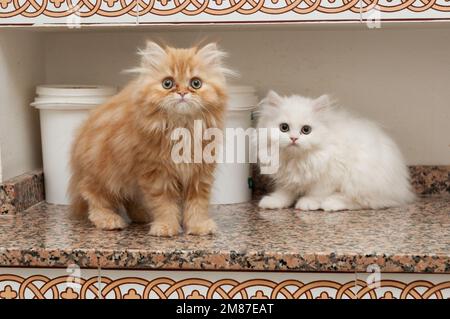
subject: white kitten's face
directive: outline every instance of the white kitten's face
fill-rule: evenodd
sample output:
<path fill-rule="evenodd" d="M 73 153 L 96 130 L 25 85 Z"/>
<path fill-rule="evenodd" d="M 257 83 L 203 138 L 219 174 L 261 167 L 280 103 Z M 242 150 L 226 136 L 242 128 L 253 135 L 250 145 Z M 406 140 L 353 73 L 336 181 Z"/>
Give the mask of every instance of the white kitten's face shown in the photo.
<path fill-rule="evenodd" d="M 277 96 L 269 96 L 266 100 L 267 104 L 263 103 L 259 127 L 276 128 L 279 132 L 278 138 L 281 151 L 296 152 L 306 151 L 319 147 L 327 132 L 326 126 L 321 119 L 321 103 L 324 102 L 322 97 L 315 100 L 298 96 L 283 97 Z"/>

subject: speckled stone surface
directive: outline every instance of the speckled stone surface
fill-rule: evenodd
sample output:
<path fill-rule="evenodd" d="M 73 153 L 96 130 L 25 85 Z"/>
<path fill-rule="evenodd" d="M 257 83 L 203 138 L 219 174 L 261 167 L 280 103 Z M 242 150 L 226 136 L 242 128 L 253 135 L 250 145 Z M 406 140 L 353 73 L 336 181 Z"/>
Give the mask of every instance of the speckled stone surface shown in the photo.
<path fill-rule="evenodd" d="M 219 227 L 219 234 L 202 237 L 184 235 L 171 239 L 148 236 L 149 225 L 133 225 L 124 231 L 103 231 L 95 229 L 88 221 L 70 220 L 67 207 L 44 204 L 39 204 L 19 214 L 0 217 L 0 266 L 64 267 L 74 262 L 82 267 L 97 268 L 158 269 L 222 270 L 295 271 L 346 272 L 365 271 L 368 264 L 377 263 L 383 272 L 407 272 L 450 273 L 450 195 L 421 197 L 416 203 L 404 207 L 375 211 L 303 212 L 292 209 L 274 210 L 260 210 L 252 203 L 217 206 L 211 207 L 211 212 Z"/>
<path fill-rule="evenodd" d="M 0 215 L 13 214 L 24 210 L 44 200 L 44 180 L 42 171 L 39 170 L 27 173 L 6 181 L 0 185 Z"/>
<path fill-rule="evenodd" d="M 418 194 L 427 195 L 441 194 L 446 193 L 450 193 L 450 166 L 409 166 L 411 177 L 411 182 L 415 190 Z"/>
<path fill-rule="evenodd" d="M 450 166 L 443 165 L 439 166 L 415 165 L 417 166 L 409 166 L 411 181 L 411 183 L 415 192 L 420 195 L 431 195 L 450 194 Z M 272 180 L 270 179 L 270 175 L 264 175 L 260 174 L 257 165 L 252 165 L 253 191 L 253 196 L 258 197 L 273 190 Z"/>

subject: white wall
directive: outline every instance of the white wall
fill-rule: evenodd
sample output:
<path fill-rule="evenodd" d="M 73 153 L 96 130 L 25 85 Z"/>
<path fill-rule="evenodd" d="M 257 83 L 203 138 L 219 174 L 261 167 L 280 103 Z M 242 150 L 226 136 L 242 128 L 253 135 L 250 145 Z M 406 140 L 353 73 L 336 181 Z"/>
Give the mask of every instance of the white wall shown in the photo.
<path fill-rule="evenodd" d="M 163 39 L 177 46 L 187 46 L 202 38 L 219 41 L 224 49 L 230 53 L 229 64 L 241 73 L 241 77 L 237 82 L 255 86 L 261 98 L 270 88 L 285 94 L 296 92 L 316 96 L 325 92 L 334 94 L 344 105 L 382 123 L 399 143 L 409 164 L 450 164 L 450 41 L 450 28 L 404 29 L 358 30 L 354 28 L 324 29 L 317 30 L 303 27 L 274 28 L 231 28 L 226 30 L 209 27 L 196 27 L 174 32 L 150 32 L 148 28 L 138 30 L 62 32 L 0 31 L 0 181 L 16 176 L 41 166 L 40 137 L 38 115 L 28 104 L 33 100 L 35 86 L 41 82 L 124 85 L 131 77 L 120 72 L 137 64 L 136 48 L 143 45 L 145 39 Z"/>
<path fill-rule="evenodd" d="M 163 39 L 177 46 L 187 46 L 199 39 L 206 38 L 219 41 L 230 54 L 229 64 L 242 74 L 238 82 L 255 86 L 261 96 L 270 88 L 286 94 L 295 93 L 317 96 L 325 92 L 333 94 L 344 105 L 383 124 L 401 146 L 409 164 L 450 164 L 450 41 L 450 28 L 358 30 L 353 29 L 329 30 L 306 30 L 300 27 L 281 30 L 223 30 L 218 32 L 184 31 L 158 33 L 143 31 L 53 33 L 48 35 L 46 50 L 46 80 L 50 83 L 76 83 L 122 85 L 129 79 L 129 75 L 121 74 L 122 70 L 137 64 L 136 48 L 143 45 L 145 39 Z"/>
<path fill-rule="evenodd" d="M 28 104 L 33 100 L 35 85 L 44 81 L 43 36 L 36 33 L 0 30 L 0 158 L 0 182 L 24 173 L 42 166 L 41 162 L 40 139 L 38 115 Z"/>

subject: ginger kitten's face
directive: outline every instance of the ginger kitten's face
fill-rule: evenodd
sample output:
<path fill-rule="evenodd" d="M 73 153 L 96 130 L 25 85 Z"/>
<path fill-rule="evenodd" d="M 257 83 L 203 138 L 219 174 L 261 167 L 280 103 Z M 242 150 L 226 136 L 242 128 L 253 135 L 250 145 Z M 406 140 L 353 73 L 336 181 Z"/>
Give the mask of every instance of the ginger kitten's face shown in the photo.
<path fill-rule="evenodd" d="M 178 49 L 168 47 L 164 49 L 152 42 L 148 42 L 146 49 L 140 53 L 143 57 L 140 71 L 145 82 L 146 98 L 151 104 L 156 105 L 170 114 L 180 114 L 184 115 L 195 114 L 218 106 L 222 106 L 225 95 L 225 73 L 229 71 L 222 66 L 222 59 L 225 54 L 217 49 L 216 44 L 210 44 L 202 48 Z"/>

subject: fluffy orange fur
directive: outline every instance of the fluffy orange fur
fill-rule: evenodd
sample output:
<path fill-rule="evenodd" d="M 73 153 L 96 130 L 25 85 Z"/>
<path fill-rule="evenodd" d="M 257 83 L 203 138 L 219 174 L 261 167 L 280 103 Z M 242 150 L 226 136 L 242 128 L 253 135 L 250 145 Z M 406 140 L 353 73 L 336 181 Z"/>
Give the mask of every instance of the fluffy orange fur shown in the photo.
<path fill-rule="evenodd" d="M 184 226 L 185 233 L 199 235 L 212 234 L 217 229 L 215 224 L 208 214 L 208 206 L 211 186 L 213 181 L 214 164 L 203 163 L 188 163 L 176 164 L 171 158 L 171 150 L 175 142 L 170 137 L 173 129 L 183 127 L 193 131 L 194 120 L 202 120 L 204 128 L 215 127 L 221 128 L 227 99 L 225 76 L 227 72 L 222 63 L 223 53 L 212 43 L 201 48 L 179 49 L 160 46 L 150 41 L 142 52 L 141 66 L 136 70 L 140 75 L 107 103 L 93 110 L 87 120 L 80 128 L 73 145 L 71 160 L 72 175 L 69 192 L 71 196 L 73 212 L 87 217 L 99 228 L 109 230 L 126 228 L 129 219 L 122 213 L 124 209 L 132 221 L 151 222 L 150 234 L 156 236 L 176 236 Z M 202 86 L 196 89 L 190 84 L 193 78 L 202 80 Z M 170 78 L 174 84 L 170 89 L 164 88 L 161 82 Z"/>

